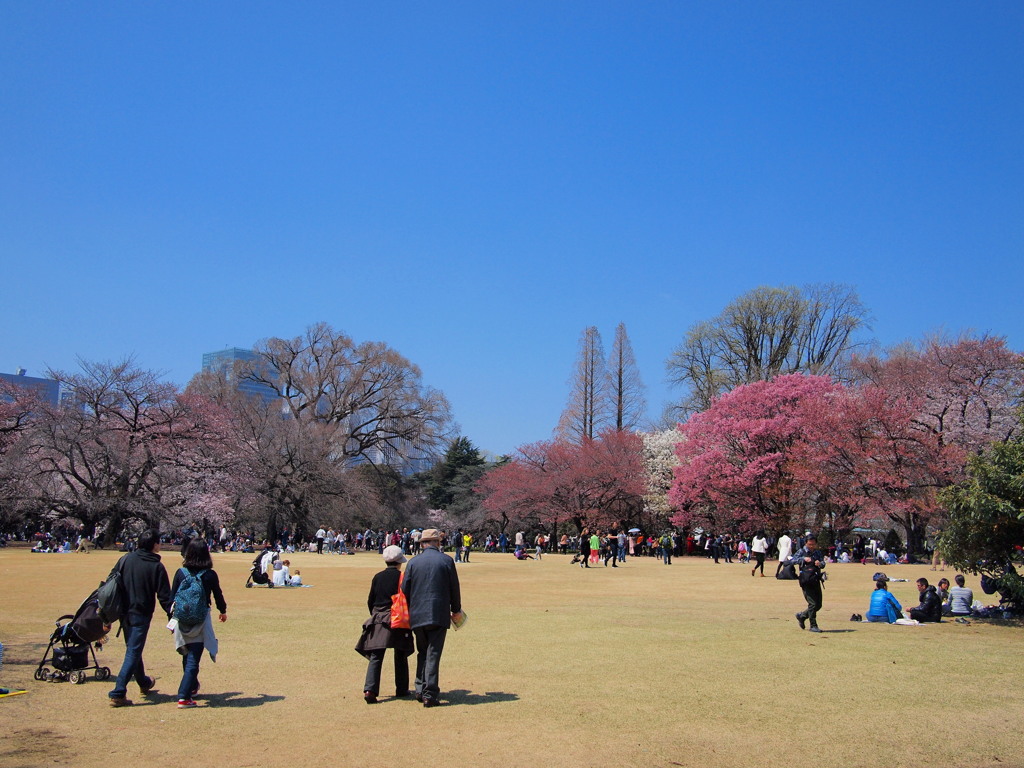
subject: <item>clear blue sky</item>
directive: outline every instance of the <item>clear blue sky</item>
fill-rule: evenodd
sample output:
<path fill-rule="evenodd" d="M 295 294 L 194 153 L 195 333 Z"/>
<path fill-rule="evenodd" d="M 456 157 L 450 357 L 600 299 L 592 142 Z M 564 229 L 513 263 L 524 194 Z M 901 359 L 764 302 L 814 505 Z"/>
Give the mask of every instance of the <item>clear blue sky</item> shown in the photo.
<path fill-rule="evenodd" d="M 853 284 L 874 316 L 874 336 L 884 345 L 943 328 L 1005 334 L 1014 349 L 1024 348 L 1020 302 L 1024 279 L 1024 5 L 1016 2 L 848 3 L 594 2 L 336 3 L 65 3 L 24 0 L 0 8 L 0 255 L 4 285 L 0 371 L 74 367 L 76 356 L 104 361 L 130 354 L 183 386 L 200 365 L 202 352 L 290 335 L 321 319 L 361 340 L 385 340 L 423 368 L 425 381 L 447 393 L 463 432 L 481 447 L 500 453 L 548 436 L 559 418 L 581 329 L 597 324 L 609 349 L 617 322 L 626 322 L 655 417 L 677 393 L 666 386 L 664 362 L 690 326 L 755 286 L 833 281 Z"/>

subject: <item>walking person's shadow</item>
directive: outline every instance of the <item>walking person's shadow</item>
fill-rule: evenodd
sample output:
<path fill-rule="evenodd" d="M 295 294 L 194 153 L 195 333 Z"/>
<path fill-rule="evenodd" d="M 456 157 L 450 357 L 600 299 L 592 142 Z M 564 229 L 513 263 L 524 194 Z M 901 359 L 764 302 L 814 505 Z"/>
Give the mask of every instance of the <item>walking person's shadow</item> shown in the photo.
<path fill-rule="evenodd" d="M 260 706 L 264 704 L 284 700 L 285 696 L 279 695 L 259 694 L 251 696 L 243 696 L 241 692 L 204 693 L 200 692 L 193 698 L 203 706 L 208 706 L 212 708 L 244 708 Z M 144 705 L 149 704 L 164 704 L 177 702 L 177 695 L 153 692 L 144 698 L 140 698 L 136 703 Z"/>
<path fill-rule="evenodd" d="M 519 700 L 519 696 L 513 693 L 499 692 L 486 692 L 481 694 L 475 693 L 462 689 L 455 689 L 445 693 L 444 698 L 449 705 L 474 705 L 499 703 L 515 701 Z"/>

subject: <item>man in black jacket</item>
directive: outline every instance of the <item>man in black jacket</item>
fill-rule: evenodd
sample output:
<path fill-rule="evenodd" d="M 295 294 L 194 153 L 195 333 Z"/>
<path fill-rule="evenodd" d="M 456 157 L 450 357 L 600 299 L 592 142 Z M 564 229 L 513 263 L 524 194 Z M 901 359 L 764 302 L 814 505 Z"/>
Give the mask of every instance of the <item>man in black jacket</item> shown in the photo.
<path fill-rule="evenodd" d="M 817 614 L 823 606 L 822 583 L 823 579 L 822 572 L 825 566 L 826 555 L 817 547 L 816 536 L 807 533 L 805 544 L 786 563 L 793 565 L 798 565 L 800 569 L 799 582 L 807 605 L 807 609 L 795 615 L 801 630 L 809 623 L 811 632 L 820 633 L 821 631 L 817 624 Z"/>
<path fill-rule="evenodd" d="M 919 605 L 909 610 L 909 618 L 922 622 L 941 622 L 942 604 L 935 587 L 930 585 L 926 578 L 918 578 L 917 585 L 920 595 Z"/>
<path fill-rule="evenodd" d="M 134 678 L 144 696 L 154 687 L 154 680 L 146 676 L 142 656 L 157 599 L 169 619 L 173 600 L 167 573 L 158 553 L 160 548 L 159 537 L 154 530 L 145 530 L 139 538 L 137 549 L 123 557 L 119 562 L 122 586 L 125 591 L 127 611 L 121 622 L 126 644 L 125 656 L 114 688 L 109 694 L 110 704 L 115 707 L 130 706 L 133 702 L 127 698 L 127 685 Z"/>
<path fill-rule="evenodd" d="M 440 550 L 441 532 L 435 529 L 426 529 L 421 536 L 422 552 L 411 560 L 407 566 L 402 586 L 408 601 L 410 616 L 410 625 L 416 639 L 417 659 L 415 686 L 416 697 L 428 708 L 439 704 L 439 664 L 448 628 L 452 621 L 461 620 L 461 596 L 459 580 L 454 561 Z"/>

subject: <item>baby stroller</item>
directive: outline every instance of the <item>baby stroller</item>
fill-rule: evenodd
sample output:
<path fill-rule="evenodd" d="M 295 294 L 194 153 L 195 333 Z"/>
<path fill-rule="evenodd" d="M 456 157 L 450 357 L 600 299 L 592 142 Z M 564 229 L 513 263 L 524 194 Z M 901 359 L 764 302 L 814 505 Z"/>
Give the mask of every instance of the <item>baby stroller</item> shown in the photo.
<path fill-rule="evenodd" d="M 103 623 L 98 614 L 97 591 L 94 591 L 82 604 L 74 615 L 64 615 L 56 620 L 56 628 L 51 635 L 48 646 L 34 676 L 37 681 L 69 681 L 78 685 L 86 680 L 89 670 L 93 670 L 95 679 L 103 681 L 110 677 L 111 671 L 109 667 L 99 665 L 96 657 L 95 648 L 100 648 L 110 626 Z"/>

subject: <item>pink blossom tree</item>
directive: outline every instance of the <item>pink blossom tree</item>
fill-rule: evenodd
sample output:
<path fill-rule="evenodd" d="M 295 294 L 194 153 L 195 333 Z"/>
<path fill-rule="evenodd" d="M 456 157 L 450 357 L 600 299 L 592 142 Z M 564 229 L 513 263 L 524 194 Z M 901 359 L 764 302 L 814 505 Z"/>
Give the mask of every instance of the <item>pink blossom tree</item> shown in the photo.
<path fill-rule="evenodd" d="M 576 443 L 560 440 L 541 442 L 521 447 L 511 461 L 490 471 L 481 479 L 478 489 L 484 496 L 483 506 L 500 522 L 507 523 L 511 518 L 524 519 L 533 516 L 538 524 L 557 529 L 559 522 L 570 522 L 580 529 L 587 526 L 609 528 L 636 518 L 642 509 L 642 497 L 646 490 L 646 479 L 643 464 L 641 438 L 634 433 L 610 430 L 600 434 L 597 438 Z"/>
<path fill-rule="evenodd" d="M 803 516 L 813 499 L 812 488 L 794 476 L 790 466 L 809 427 L 808 401 L 819 402 L 843 390 L 826 377 L 791 374 L 738 387 L 716 400 L 708 410 L 696 414 L 680 427 L 682 438 L 676 449 L 679 461 L 668 500 L 679 510 L 671 522 L 684 528 L 699 525 L 716 529 L 739 527 L 744 529 L 761 528 L 780 530 L 792 527 Z"/>

